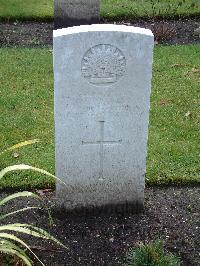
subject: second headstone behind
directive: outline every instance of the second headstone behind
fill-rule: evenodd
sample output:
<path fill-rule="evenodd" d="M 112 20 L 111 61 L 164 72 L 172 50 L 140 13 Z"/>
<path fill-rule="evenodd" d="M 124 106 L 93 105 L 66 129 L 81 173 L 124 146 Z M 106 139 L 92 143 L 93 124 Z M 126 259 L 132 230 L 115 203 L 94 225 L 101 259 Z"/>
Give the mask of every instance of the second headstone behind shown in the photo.
<path fill-rule="evenodd" d="M 54 28 L 56 29 L 66 27 L 81 25 L 88 24 L 98 23 L 100 10 L 99 9 L 99 0 L 54 0 Z"/>

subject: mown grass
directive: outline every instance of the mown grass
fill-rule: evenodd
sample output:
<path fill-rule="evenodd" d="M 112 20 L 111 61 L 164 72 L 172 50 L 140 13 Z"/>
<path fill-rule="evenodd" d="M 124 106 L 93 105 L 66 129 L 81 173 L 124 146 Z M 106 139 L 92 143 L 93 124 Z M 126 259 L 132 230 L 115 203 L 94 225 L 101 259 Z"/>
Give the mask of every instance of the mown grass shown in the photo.
<path fill-rule="evenodd" d="M 0 57 L 2 61 L 0 63 L 0 77 L 1 81 L 0 110 L 1 117 L 0 130 L 0 148 L 3 149 L 15 143 L 28 139 L 39 138 L 42 142 L 19 150 L 19 157 L 15 158 L 10 153 L 0 158 L 1 168 L 8 165 L 23 162 L 30 164 L 39 166 L 49 170 L 50 172 L 54 172 L 54 162 L 53 117 L 53 85 L 52 62 L 52 53 L 47 49 L 0 49 Z M 26 186 L 35 187 L 52 186 L 54 181 L 43 176 L 38 177 L 38 175 L 28 172 L 24 172 L 20 174 L 13 174 L 11 178 L 7 178 L 1 182 L 1 186 L 16 187 L 21 186 L 25 188 Z"/>
<path fill-rule="evenodd" d="M 53 20 L 53 15 L 54 11 L 53 0 L 0 0 L 0 20 L 6 20 L 4 21 L 15 20 L 35 20 L 44 21 Z"/>
<path fill-rule="evenodd" d="M 149 18 L 149 17 L 154 18 L 158 17 L 163 18 L 175 17 L 182 16 L 191 16 L 200 14 L 200 4 L 199 0 L 101 0 L 101 13 L 102 17 L 112 20 L 125 19 L 132 19 L 140 17 Z"/>
<path fill-rule="evenodd" d="M 100 0 L 101 17 L 112 20 L 115 19 L 133 19 L 139 17 L 171 17 L 196 15 L 200 15 L 200 5 L 199 0 L 133 0 Z M 53 0 L 0 0 L 0 20 L 41 20 L 45 21 L 49 20 L 53 20 L 54 7 L 53 6 Z"/>
<path fill-rule="evenodd" d="M 160 46 L 155 48 L 153 85 L 151 101 L 151 107 L 146 181 L 150 185 L 167 184 L 179 184 L 200 182 L 199 164 L 200 160 L 199 126 L 200 82 L 200 45 L 190 45 L 186 46 Z M 52 56 L 51 51 L 47 49 L 21 49 L 1 48 L 0 53 L 0 77 L 1 81 L 0 90 L 0 146 L 2 150 L 14 144 L 25 140 L 39 138 L 42 142 L 21 149 L 14 154 L 11 152 L 0 158 L 0 169 L 9 165 L 20 163 L 24 163 L 43 168 L 53 173 L 54 169 L 54 132 L 53 109 L 53 89 Z M 9 175 L 0 181 L 0 188 L 18 188 L 25 189 L 54 186 L 54 180 L 32 172 L 17 172 Z"/>
<path fill-rule="evenodd" d="M 194 181 L 200 182 L 200 155 L 199 151 L 200 145 L 199 137 L 200 123 L 200 114 L 199 110 L 200 102 L 200 58 L 198 55 L 200 52 L 200 45 L 188 45 L 186 46 L 162 46 L 155 49 L 153 76 L 153 88 L 152 92 L 149 134 L 149 145 L 147 165 L 147 182 L 151 184 L 184 183 L 191 183 Z"/>

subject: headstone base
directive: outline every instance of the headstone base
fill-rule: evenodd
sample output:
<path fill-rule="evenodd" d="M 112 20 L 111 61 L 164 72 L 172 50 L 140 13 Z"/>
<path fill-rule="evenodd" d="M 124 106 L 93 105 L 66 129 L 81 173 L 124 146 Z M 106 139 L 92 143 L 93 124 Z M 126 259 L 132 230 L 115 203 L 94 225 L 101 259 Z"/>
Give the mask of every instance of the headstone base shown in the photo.
<path fill-rule="evenodd" d="M 137 201 L 135 202 L 128 202 L 116 204 L 108 204 L 101 206 L 96 207 L 92 206 L 83 207 L 77 208 L 79 207 L 70 210 L 66 209 L 65 205 L 56 205 L 55 211 L 63 217 L 75 216 L 76 217 L 84 217 L 101 216 L 108 216 L 113 215 L 126 216 L 130 214 L 138 214 L 143 212 L 144 211 L 144 207 L 143 203 Z M 59 204 L 58 201 L 57 204 Z"/>

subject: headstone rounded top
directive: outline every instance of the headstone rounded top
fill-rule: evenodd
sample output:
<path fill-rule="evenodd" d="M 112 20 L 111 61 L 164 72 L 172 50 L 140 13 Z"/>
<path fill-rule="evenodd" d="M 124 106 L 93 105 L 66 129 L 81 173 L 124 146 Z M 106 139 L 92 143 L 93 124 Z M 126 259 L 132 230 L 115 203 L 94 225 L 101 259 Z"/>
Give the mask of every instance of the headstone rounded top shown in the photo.
<path fill-rule="evenodd" d="M 110 24 L 93 24 L 91 25 L 84 25 L 71 27 L 59 29 L 53 31 L 53 36 L 56 37 L 73 34 L 84 32 L 93 32 L 97 31 L 108 32 L 113 32 L 111 31 L 118 32 L 124 32 L 131 33 L 140 34 L 153 37 L 153 34 L 151 30 L 143 28 L 131 26 L 122 25 Z"/>

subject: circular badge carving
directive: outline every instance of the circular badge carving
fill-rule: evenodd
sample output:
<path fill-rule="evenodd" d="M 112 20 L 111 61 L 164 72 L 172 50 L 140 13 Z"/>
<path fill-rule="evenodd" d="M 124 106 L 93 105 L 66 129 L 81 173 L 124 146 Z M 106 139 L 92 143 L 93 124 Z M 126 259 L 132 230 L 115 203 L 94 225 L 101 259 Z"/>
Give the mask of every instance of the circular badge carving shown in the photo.
<path fill-rule="evenodd" d="M 97 85 L 103 85 L 115 83 L 118 79 L 124 75 L 126 68 L 126 60 L 121 50 L 120 51 L 117 47 L 107 44 L 100 44 L 89 49 L 85 54 L 82 60 L 82 64 L 81 68 L 83 77 L 87 79 L 90 83 Z"/>

